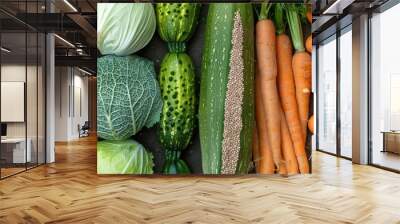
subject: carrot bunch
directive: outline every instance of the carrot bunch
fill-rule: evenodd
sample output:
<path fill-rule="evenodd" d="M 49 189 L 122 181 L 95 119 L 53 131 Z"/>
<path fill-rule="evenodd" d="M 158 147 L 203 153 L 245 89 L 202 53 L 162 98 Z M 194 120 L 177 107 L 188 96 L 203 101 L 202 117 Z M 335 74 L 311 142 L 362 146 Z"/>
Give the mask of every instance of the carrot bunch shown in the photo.
<path fill-rule="evenodd" d="M 255 89 L 256 117 L 256 132 L 254 144 L 254 150 L 257 163 L 257 172 L 263 174 L 271 174 L 275 173 L 292 175 L 299 173 L 305 174 L 310 172 L 309 165 L 305 148 L 308 122 L 311 87 L 311 57 L 304 47 L 304 40 L 299 13 L 299 6 L 294 4 L 276 4 L 262 3 L 259 15 L 259 19 L 256 25 L 256 43 L 257 61 L 255 81 L 256 85 Z M 286 24 L 289 24 L 291 39 L 285 32 Z"/>

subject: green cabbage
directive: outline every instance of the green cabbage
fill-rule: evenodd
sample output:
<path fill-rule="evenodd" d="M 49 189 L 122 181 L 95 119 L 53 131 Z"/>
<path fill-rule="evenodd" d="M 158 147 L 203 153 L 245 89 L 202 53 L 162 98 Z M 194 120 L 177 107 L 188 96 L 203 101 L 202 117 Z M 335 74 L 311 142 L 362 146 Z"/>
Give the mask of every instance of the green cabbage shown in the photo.
<path fill-rule="evenodd" d="M 147 45 L 152 38 L 156 29 L 156 19 L 154 10 L 151 3 L 99 3 L 97 6 L 98 15 L 97 16 L 98 20 L 97 25 L 97 46 L 102 55 L 111 54 L 120 56 L 124 56 L 132 54 L 138 51 Z"/>
<path fill-rule="evenodd" d="M 109 55 L 97 59 L 98 72 L 97 85 L 97 127 L 98 136 L 104 139 L 111 140 L 122 140 L 127 139 L 139 132 L 144 126 L 150 127 L 159 121 L 162 104 L 158 82 L 157 83 L 153 62 L 135 55 L 121 57 Z"/>
<path fill-rule="evenodd" d="M 142 145 L 137 142 L 133 140 L 111 141 L 106 140 L 97 142 L 97 173 L 100 174 L 153 174 L 153 155 L 145 149 Z"/>

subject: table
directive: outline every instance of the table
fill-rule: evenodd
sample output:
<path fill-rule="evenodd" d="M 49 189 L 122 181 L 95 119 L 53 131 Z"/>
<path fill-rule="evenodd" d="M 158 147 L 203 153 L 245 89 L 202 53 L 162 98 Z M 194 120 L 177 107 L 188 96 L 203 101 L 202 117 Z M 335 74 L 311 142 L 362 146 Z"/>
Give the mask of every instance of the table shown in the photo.
<path fill-rule="evenodd" d="M 12 152 L 12 161 L 8 162 L 15 163 L 22 163 L 31 162 L 31 148 L 32 142 L 30 138 L 24 139 L 26 138 L 4 138 L 6 139 L 1 139 L 2 151 L 2 155 L 3 159 L 3 152 L 8 152 L 6 151 Z M 28 143 L 25 152 L 25 146 L 26 142 Z M 12 148 L 9 147 L 11 146 Z"/>
<path fill-rule="evenodd" d="M 383 135 L 383 148 L 382 152 L 389 152 L 393 153 L 400 154 L 400 132 L 398 131 L 385 131 L 381 132 Z"/>

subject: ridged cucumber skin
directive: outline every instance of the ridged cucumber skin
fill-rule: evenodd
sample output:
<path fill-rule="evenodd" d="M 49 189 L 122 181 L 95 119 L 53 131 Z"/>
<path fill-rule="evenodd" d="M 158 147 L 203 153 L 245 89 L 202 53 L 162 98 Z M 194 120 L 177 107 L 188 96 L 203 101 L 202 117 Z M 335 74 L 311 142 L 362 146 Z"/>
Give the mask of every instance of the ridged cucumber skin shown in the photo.
<path fill-rule="evenodd" d="M 158 32 L 161 38 L 166 42 L 186 42 L 192 35 L 197 25 L 201 5 L 197 3 L 156 3 L 156 14 L 158 26 Z"/>
<path fill-rule="evenodd" d="M 209 5 L 202 62 L 199 108 L 199 126 L 202 156 L 202 166 L 204 174 L 221 174 L 221 159 L 224 123 L 224 109 L 230 65 L 230 56 L 232 45 L 232 31 L 235 14 L 238 10 L 241 17 L 243 29 L 243 35 L 244 89 L 242 115 L 242 121 L 243 125 L 240 136 L 240 152 L 239 159 L 236 170 L 236 174 L 244 174 L 248 172 L 251 158 L 252 148 L 252 136 L 254 112 L 254 25 L 253 10 L 251 4 L 247 3 L 213 3 Z"/>
<path fill-rule="evenodd" d="M 196 104 L 195 87 L 195 73 L 193 64 L 191 58 L 185 53 L 167 53 L 162 62 L 161 66 L 159 79 L 161 91 L 161 95 L 163 102 L 163 106 L 160 121 L 160 131 L 159 135 L 160 141 L 165 150 L 172 151 L 180 151 L 185 149 L 190 142 L 195 124 L 195 108 Z"/>

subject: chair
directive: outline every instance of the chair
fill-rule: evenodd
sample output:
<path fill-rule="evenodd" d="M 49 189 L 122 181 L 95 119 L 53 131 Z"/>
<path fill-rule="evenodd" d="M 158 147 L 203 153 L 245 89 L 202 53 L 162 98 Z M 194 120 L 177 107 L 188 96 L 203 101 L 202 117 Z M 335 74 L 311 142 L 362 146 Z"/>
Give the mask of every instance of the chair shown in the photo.
<path fill-rule="evenodd" d="M 79 138 L 84 137 L 88 137 L 89 135 L 90 124 L 89 121 L 85 121 L 85 122 L 80 128 L 80 125 L 78 125 L 79 137 Z"/>

